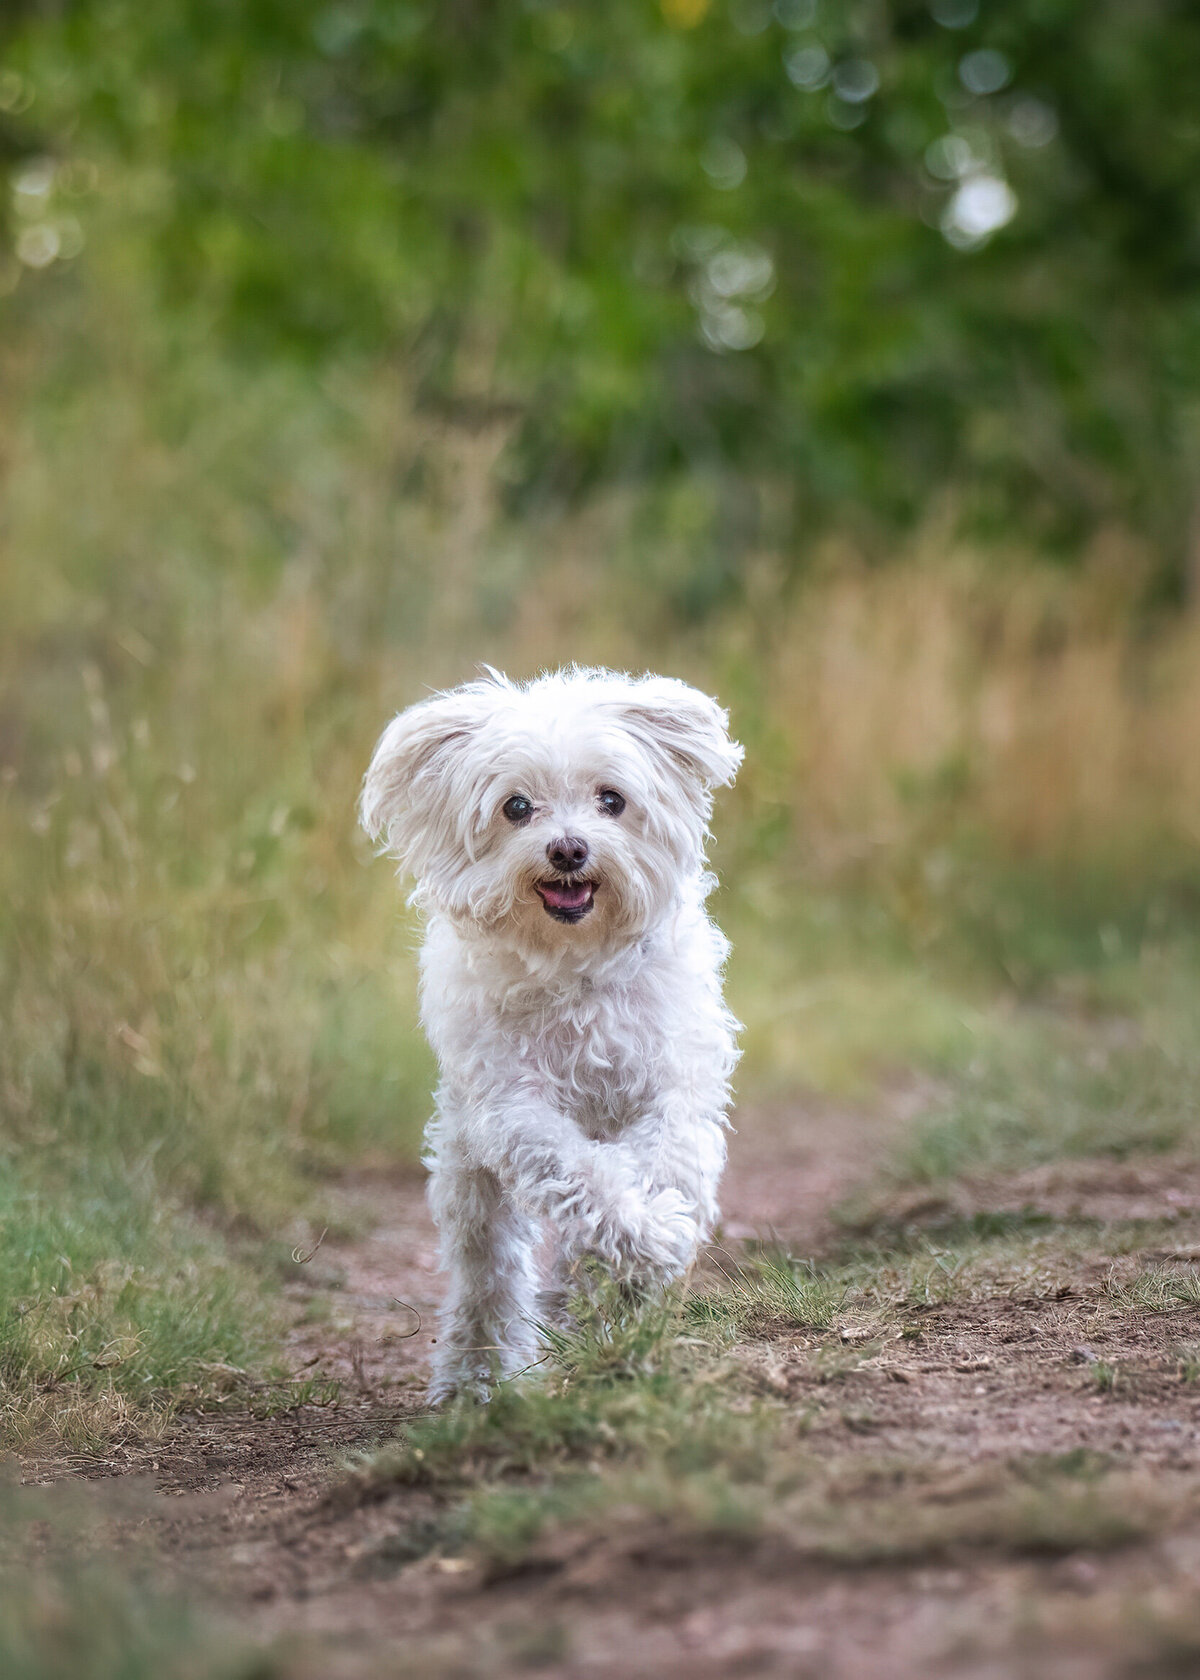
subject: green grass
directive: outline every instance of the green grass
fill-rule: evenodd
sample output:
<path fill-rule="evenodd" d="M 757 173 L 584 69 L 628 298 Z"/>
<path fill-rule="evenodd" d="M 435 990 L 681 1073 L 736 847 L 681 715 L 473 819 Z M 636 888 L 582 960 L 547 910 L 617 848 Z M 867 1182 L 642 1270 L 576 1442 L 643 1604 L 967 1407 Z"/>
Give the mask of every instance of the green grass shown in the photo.
<path fill-rule="evenodd" d="M 287 1664 L 269 1653 L 247 1647 L 245 1640 L 203 1618 L 185 1604 L 92 1568 L 58 1574 L 40 1572 L 32 1578 L 23 1573 L 18 1584 L 0 1592 L 0 1669 L 8 1680 L 149 1680 L 276 1680 L 287 1672 Z"/>
<path fill-rule="evenodd" d="M 826 1329 L 832 1325 L 839 1310 L 846 1302 L 849 1284 L 829 1271 L 795 1259 L 783 1252 L 768 1252 L 738 1257 L 723 1250 L 717 1262 L 723 1277 L 722 1286 L 697 1293 L 689 1299 L 686 1310 L 689 1323 L 731 1341 L 740 1334 L 764 1334 L 776 1328 L 801 1329 Z"/>
<path fill-rule="evenodd" d="M 1147 858 L 1145 877 L 1131 876 L 1127 866 L 1067 866 L 1033 858 L 1019 871 L 971 841 L 941 840 L 934 870 L 915 839 L 898 846 L 863 880 L 804 872 L 745 854 L 748 836 L 734 836 L 732 875 L 718 896 L 717 911 L 733 941 L 729 988 L 734 1008 L 746 1022 L 744 1081 L 758 1091 L 809 1089 L 838 1096 L 871 1097 L 882 1079 L 917 1071 L 950 1081 L 968 1104 L 991 1105 L 975 1129 L 990 1132 L 999 1107 L 1037 1084 L 1047 1095 L 1027 1123 L 1050 1151 L 1086 1149 L 1088 1121 L 1115 1107 L 1114 1135 L 1175 1137 L 1190 1118 L 1183 1099 L 1196 1072 L 1194 1018 L 1200 989 L 1200 928 L 1193 860 Z M 1071 1144 L 1072 1115 L 1054 1120 L 1049 1110 L 1074 1094 L 1078 1143 Z"/>
<path fill-rule="evenodd" d="M 898 1176 L 912 1182 L 929 1184 L 968 1173 L 1015 1170 L 1073 1157 L 1126 1157 L 1134 1154 L 1163 1152 L 1195 1143 L 1194 1094 L 1199 1067 L 1190 1056 L 1177 1060 L 1156 1049 L 1105 1055 L 1101 1067 L 1090 1067 L 1054 1051 L 967 1074 L 944 1107 L 929 1117 L 902 1148 L 895 1164 Z"/>
<path fill-rule="evenodd" d="M 12 1168 L 0 1184 L 0 1446 L 28 1442 L 47 1432 L 74 1448 L 91 1447 L 135 1423 L 144 1428 L 163 1421 L 180 1397 L 201 1399 L 227 1391 L 242 1372 L 270 1367 L 278 1329 L 268 1296 L 249 1268 L 234 1261 L 220 1236 L 162 1194 L 152 1175 L 127 1172 L 114 1160 L 95 1159 L 85 1168 Z"/>
<path fill-rule="evenodd" d="M 1154 1265 L 1140 1270 L 1130 1279 L 1110 1279 L 1106 1290 L 1111 1299 L 1125 1310 L 1136 1312 L 1170 1312 L 1200 1306 L 1200 1272 L 1194 1268 L 1176 1267 L 1170 1268 Z"/>
<path fill-rule="evenodd" d="M 130 1572 L 119 1573 L 94 1561 L 43 1563 L 8 1571 L 0 1587 L 0 1670 L 8 1680 L 141 1680 L 282 1680 L 298 1671 L 279 1648 L 255 1646 L 241 1634 L 172 1593 Z"/>
<path fill-rule="evenodd" d="M 108 1481 L 59 1483 L 52 1488 L 20 1487 L 0 1480 L 0 1671 L 7 1680 L 248 1680 L 278 1680 L 297 1672 L 281 1645 L 257 1645 L 212 1610 L 186 1601 L 177 1582 L 169 1586 L 157 1577 L 141 1530 L 149 1509 L 144 1485 Z"/>
<path fill-rule="evenodd" d="M 1186 941 L 1169 954 L 1161 950 L 1129 967 L 1122 965 L 1093 990 L 1092 1007 L 1045 1008 L 1017 1013 L 1002 1034 L 993 1034 L 947 1082 L 947 1094 L 920 1119 L 895 1153 L 891 1171 L 901 1181 L 931 1185 L 963 1174 L 1012 1171 L 1069 1158 L 1126 1156 L 1194 1148 L 1197 1137 L 1195 1094 L 1200 1078 L 1200 1056 L 1193 1025 L 1198 986 L 1193 947 Z"/>
<path fill-rule="evenodd" d="M 1190 1386 L 1200 1380 L 1200 1349 L 1193 1343 L 1185 1343 L 1178 1350 L 1178 1368 L 1180 1380 Z"/>
<path fill-rule="evenodd" d="M 1118 1386 L 1120 1375 L 1118 1367 L 1106 1361 L 1098 1361 L 1091 1369 L 1091 1375 L 1098 1390 L 1103 1394 L 1109 1394 L 1115 1392 Z"/>
<path fill-rule="evenodd" d="M 719 1278 L 652 1311 L 632 1309 L 610 1296 L 582 1304 L 579 1330 L 549 1335 L 544 1364 L 522 1382 L 503 1385 L 487 1406 L 464 1402 L 407 1427 L 397 1442 L 355 1465 L 345 1485 L 346 1498 L 379 1497 L 399 1487 L 421 1497 L 381 1543 L 380 1564 L 394 1568 L 431 1551 L 475 1559 L 491 1574 L 520 1568 L 564 1530 L 604 1534 L 655 1524 L 678 1543 L 741 1540 L 844 1563 L 915 1562 L 979 1549 L 1038 1555 L 1120 1545 L 1181 1516 L 1193 1494 L 1142 1484 L 1095 1455 L 1020 1456 L 982 1471 L 964 1494 L 961 1467 L 879 1462 L 869 1453 L 831 1460 L 808 1439 L 814 1416 L 838 1410 L 849 1431 L 869 1439 L 877 1426 L 872 1414 L 838 1399 L 846 1379 L 923 1332 L 911 1315 L 974 1303 L 1072 1297 L 1095 1326 L 1147 1309 L 1167 1310 L 1195 1297 L 1192 1273 L 1132 1272 L 1095 1284 L 1096 1257 L 1130 1258 L 1170 1236 L 1170 1220 L 1104 1225 L 1094 1220 L 1057 1222 L 1033 1216 L 966 1220 L 932 1238 L 910 1226 L 893 1245 L 860 1246 L 820 1264 L 775 1251 L 725 1256 Z M 1101 1393 L 1118 1386 L 1117 1367 L 1100 1361 L 1088 1373 Z M 792 1376 L 779 1378 L 781 1352 Z"/>

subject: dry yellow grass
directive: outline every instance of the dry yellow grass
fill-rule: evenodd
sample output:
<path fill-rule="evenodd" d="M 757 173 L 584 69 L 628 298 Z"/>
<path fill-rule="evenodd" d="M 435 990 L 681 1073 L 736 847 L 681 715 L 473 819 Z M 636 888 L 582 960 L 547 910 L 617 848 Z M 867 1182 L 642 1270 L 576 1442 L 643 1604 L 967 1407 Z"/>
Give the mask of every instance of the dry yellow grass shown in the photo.
<path fill-rule="evenodd" d="M 780 640 L 772 672 L 772 713 L 793 720 L 792 793 L 814 833 L 833 849 L 893 844 L 938 801 L 1019 856 L 1101 855 L 1150 840 L 1195 841 L 1200 827 L 1200 620 L 1192 614 L 1139 636 L 1128 615 L 1105 611 L 1105 581 L 1088 572 L 1070 577 L 1015 562 L 1002 568 L 951 558 L 949 562 L 918 559 L 885 572 L 840 577 L 805 592 Z"/>

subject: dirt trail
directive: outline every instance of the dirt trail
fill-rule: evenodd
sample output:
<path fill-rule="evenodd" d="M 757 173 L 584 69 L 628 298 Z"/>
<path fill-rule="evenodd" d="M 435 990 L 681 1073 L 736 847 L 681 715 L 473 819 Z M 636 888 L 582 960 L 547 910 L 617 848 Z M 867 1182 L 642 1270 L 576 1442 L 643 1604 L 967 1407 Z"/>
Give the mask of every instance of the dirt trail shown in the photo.
<path fill-rule="evenodd" d="M 491 1581 L 464 1560 L 433 1555 L 399 1567 L 396 1510 L 386 1500 L 345 1509 L 324 1498 L 346 1453 L 388 1439 L 402 1420 L 419 1412 L 438 1289 L 433 1236 L 418 1178 L 368 1176 L 341 1185 L 338 1227 L 364 1234 L 327 1237 L 288 1287 L 297 1318 L 288 1354 L 293 1366 L 340 1378 L 344 1391 L 337 1407 L 266 1419 L 216 1414 L 185 1420 L 160 1444 L 105 1468 L 138 1473 L 139 1529 L 162 1559 L 264 1637 L 297 1634 L 322 1640 L 316 1673 L 358 1680 L 385 1674 L 687 1675 L 692 1680 L 736 1675 L 891 1676 L 1126 1675 L 1123 1633 L 1104 1630 L 1129 1593 L 1164 1593 L 1172 1615 L 1200 1571 L 1200 1526 L 1184 1526 L 1133 1551 L 1044 1562 L 980 1558 L 968 1564 L 842 1569 L 766 1546 L 687 1545 L 645 1519 L 582 1542 L 562 1537 L 517 1578 Z M 1177 1314 L 1132 1321 L 1120 1345 L 1079 1348 L 1097 1336 L 1086 1300 L 1014 1298 L 927 1312 L 912 1340 L 872 1345 L 839 1376 L 836 1405 L 823 1402 L 805 1338 L 789 1338 L 758 1358 L 764 1385 L 813 1411 L 813 1449 L 976 1468 L 1021 1451 L 1059 1453 L 1087 1447 L 1188 1478 L 1200 1468 L 1200 1395 L 1176 1379 Z M 882 1143 L 910 1109 L 903 1094 L 871 1116 L 792 1106 L 745 1115 L 733 1144 L 723 1200 L 729 1240 L 775 1231 L 801 1252 L 817 1252 L 831 1240 L 830 1207 L 870 1175 Z M 1100 1218 L 1177 1215 L 1180 1242 L 1200 1252 L 1200 1179 L 1194 1167 L 1163 1164 L 1062 1167 L 972 1190 L 974 1206 L 1043 1204 L 1050 1210 L 1095 1206 Z M 1103 1357 L 1137 1365 L 1138 1378 L 1114 1395 L 1102 1395 L 1078 1361 Z M 401 1650 L 419 1666 L 394 1666 Z"/>

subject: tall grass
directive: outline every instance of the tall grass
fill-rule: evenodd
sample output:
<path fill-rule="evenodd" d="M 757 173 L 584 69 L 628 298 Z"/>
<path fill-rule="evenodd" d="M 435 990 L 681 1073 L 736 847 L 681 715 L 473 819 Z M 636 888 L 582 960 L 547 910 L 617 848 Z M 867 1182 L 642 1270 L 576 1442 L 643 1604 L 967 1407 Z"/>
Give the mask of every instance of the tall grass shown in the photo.
<path fill-rule="evenodd" d="M 1191 746 L 1200 723 L 1200 620 L 1193 615 L 1152 628 L 1138 610 L 1139 554 L 1133 544 L 1102 547 L 1081 575 L 1067 576 L 1014 554 L 985 566 L 949 546 L 940 553 L 926 539 L 905 563 L 883 573 L 843 572 L 805 592 L 794 610 L 772 678 L 771 712 L 796 721 L 788 764 L 790 786 L 821 843 L 835 850 L 868 850 L 926 836 L 936 844 L 951 823 L 975 826 L 1003 856 L 1113 863 L 1146 842 L 1192 844 L 1200 833 L 1200 764 Z"/>

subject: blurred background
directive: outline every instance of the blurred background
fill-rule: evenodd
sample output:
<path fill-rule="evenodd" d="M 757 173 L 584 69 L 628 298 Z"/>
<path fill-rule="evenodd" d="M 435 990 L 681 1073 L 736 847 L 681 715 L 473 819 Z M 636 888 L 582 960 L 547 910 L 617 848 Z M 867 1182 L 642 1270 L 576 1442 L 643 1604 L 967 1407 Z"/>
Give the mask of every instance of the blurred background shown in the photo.
<path fill-rule="evenodd" d="M 717 809 L 719 914 L 735 940 L 731 992 L 747 1027 L 743 1103 L 806 1092 L 855 1103 L 893 1080 L 975 1068 L 1015 1019 L 1121 1010 L 1153 988 L 1174 1021 L 1194 1010 L 1200 894 L 1200 13 L 1181 0 L 510 0 L 161 0 L 14 0 L 4 9 L 0 79 L 0 929 L 0 1302 L 13 1310 L 0 1343 L 10 1430 L 37 1426 L 36 1383 L 73 1375 L 85 1434 L 157 1388 L 254 1354 L 253 1290 L 232 1239 L 247 1231 L 287 1240 L 322 1177 L 346 1164 L 414 1162 L 431 1072 L 413 1017 L 412 927 L 389 873 L 354 832 L 355 791 L 377 733 L 394 710 L 490 661 L 518 677 L 567 659 L 673 672 L 721 696 L 748 751 L 744 777 Z"/>

